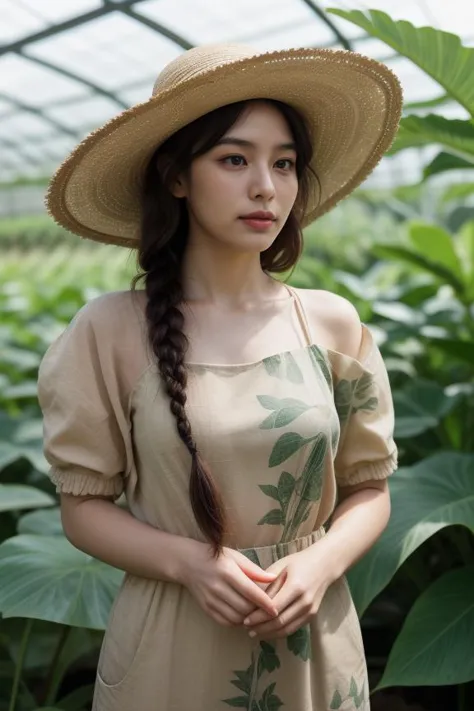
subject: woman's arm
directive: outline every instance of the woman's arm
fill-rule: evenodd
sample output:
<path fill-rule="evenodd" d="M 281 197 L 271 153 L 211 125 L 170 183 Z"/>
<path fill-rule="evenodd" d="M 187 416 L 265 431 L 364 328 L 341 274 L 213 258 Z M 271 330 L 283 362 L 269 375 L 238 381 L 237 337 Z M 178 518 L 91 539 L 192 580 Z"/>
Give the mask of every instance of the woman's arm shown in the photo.
<path fill-rule="evenodd" d="M 218 623 L 227 626 L 240 625 L 245 616 L 256 606 L 265 610 L 273 619 L 277 614 L 273 601 L 257 583 L 271 583 L 276 579 L 276 574 L 267 573 L 241 553 L 228 548 L 216 559 L 209 544 L 156 529 L 152 525 L 139 521 L 129 512 L 114 504 L 110 497 L 76 496 L 61 494 L 61 510 L 63 527 L 67 538 L 75 547 L 104 562 L 134 575 L 155 580 L 168 581 L 184 585 L 195 598 L 204 611 Z"/>
<path fill-rule="evenodd" d="M 138 520 L 127 511 L 116 505 L 111 498 L 99 496 L 80 496 L 61 494 L 61 515 L 63 528 L 67 538 L 75 547 L 92 556 L 115 567 L 137 576 L 179 583 L 183 572 L 183 562 L 195 553 L 197 548 L 203 546 L 198 541 L 164 532 Z"/>
<path fill-rule="evenodd" d="M 328 551 L 328 557 L 330 561 L 334 579 L 338 579 L 369 550 L 380 536 L 388 523 L 390 515 L 390 497 L 387 479 L 367 481 L 356 485 L 339 488 L 339 502 L 331 518 L 331 525 L 326 536 L 316 544 L 322 544 Z"/>

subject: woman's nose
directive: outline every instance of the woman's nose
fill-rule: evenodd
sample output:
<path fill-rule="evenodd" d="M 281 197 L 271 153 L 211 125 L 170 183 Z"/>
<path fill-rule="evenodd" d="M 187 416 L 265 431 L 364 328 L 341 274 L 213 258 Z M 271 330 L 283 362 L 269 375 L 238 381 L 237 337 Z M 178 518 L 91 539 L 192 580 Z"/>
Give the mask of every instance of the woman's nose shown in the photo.
<path fill-rule="evenodd" d="M 271 199 L 275 193 L 275 186 L 270 171 L 266 169 L 263 169 L 255 172 L 251 186 L 251 195 L 252 199 L 260 198 L 267 199 Z"/>

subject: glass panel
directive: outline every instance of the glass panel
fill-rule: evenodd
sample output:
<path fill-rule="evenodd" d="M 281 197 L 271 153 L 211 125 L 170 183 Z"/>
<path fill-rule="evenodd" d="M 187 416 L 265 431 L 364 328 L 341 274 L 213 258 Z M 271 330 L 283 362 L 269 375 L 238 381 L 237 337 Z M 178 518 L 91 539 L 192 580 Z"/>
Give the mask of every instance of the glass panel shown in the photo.
<path fill-rule="evenodd" d="M 31 62 L 26 58 L 20 57 L 13 54 L 8 54 L 0 58 L 0 93 L 4 93 L 15 97 L 20 101 L 33 106 L 43 106 L 60 99 L 78 97 L 84 92 L 82 86 L 50 70 L 39 66 Z"/>
<path fill-rule="evenodd" d="M 56 64 L 108 90 L 118 89 L 121 85 L 141 80 L 143 76 L 149 75 L 151 66 L 161 66 L 182 51 L 175 44 L 139 22 L 120 13 L 115 12 L 35 44 L 29 50 L 30 55 Z"/>
<path fill-rule="evenodd" d="M 52 107 L 48 110 L 47 115 L 55 119 L 64 125 L 81 133 L 83 133 L 104 123 L 120 111 L 120 107 L 114 102 L 102 96 L 93 95 L 90 99 L 77 102 L 71 102 L 61 106 L 56 107 Z"/>

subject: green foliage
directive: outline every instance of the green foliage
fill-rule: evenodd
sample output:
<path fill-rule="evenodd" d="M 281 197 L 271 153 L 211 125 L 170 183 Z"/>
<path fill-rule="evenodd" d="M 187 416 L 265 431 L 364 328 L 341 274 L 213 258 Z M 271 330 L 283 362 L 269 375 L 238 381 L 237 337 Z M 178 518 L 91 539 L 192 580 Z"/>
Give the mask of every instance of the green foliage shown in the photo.
<path fill-rule="evenodd" d="M 451 187 L 438 202 L 416 190 L 400 190 L 378 197 L 362 191 L 305 231 L 306 253 L 290 279 L 297 286 L 330 289 L 352 300 L 380 343 L 390 375 L 396 411 L 396 434 L 402 468 L 391 478 L 392 514 L 389 526 L 369 553 L 350 571 L 349 580 L 358 611 L 375 614 L 375 603 L 384 597 L 406 617 L 396 638 L 379 686 L 462 684 L 473 680 L 472 647 L 474 620 L 471 592 L 474 558 L 474 222 L 465 219 L 461 229 L 452 231 L 443 211 L 448 203 L 470 199 L 472 183 Z M 3 252 L 0 267 L 0 351 L 0 635 L 0 711 L 10 709 L 13 697 L 17 711 L 54 708 L 64 711 L 83 711 L 91 701 L 91 684 L 64 695 L 60 685 L 73 664 L 96 657 L 100 638 L 121 574 L 75 550 L 62 535 L 56 495 L 46 475 L 47 465 L 42 454 L 41 418 L 36 398 L 36 374 L 42 354 L 86 301 L 103 291 L 127 288 L 136 266 L 126 250 L 85 243 L 68 235 L 68 248 L 25 250 L 29 245 L 56 244 L 49 218 L 29 218 L 23 223 L 0 225 L 0 245 L 15 245 L 15 251 Z M 376 11 L 365 13 L 334 10 L 415 63 L 442 86 L 442 95 L 407 110 L 441 110 L 448 100 L 457 102 L 474 117 L 474 49 L 462 47 L 458 37 L 432 28 L 417 28 Z M 451 170 L 474 166 L 474 137 L 471 120 L 450 120 L 439 114 L 421 115 L 405 115 L 393 152 L 412 146 L 441 145 L 441 151 L 425 169 L 425 178 Z M 267 412 L 264 428 L 294 421 L 306 406 L 292 401 L 262 401 Z M 269 523 L 280 524 L 296 482 L 284 471 L 277 487 L 261 486 L 262 492 L 279 503 Z M 308 441 L 291 432 L 277 440 L 270 465 L 282 464 Z M 300 382 L 301 375 L 294 361 L 267 359 L 268 373 Z M 330 708 L 340 708 L 350 698 L 362 704 L 364 689 L 336 689 Z M 278 660 L 271 645 L 261 644 L 261 664 L 271 672 Z M 234 687 L 247 695 L 249 669 L 235 672 Z M 280 702 L 269 685 L 261 702 L 276 708 Z M 435 203 L 429 221 L 419 218 L 424 203 Z M 248 697 L 240 695 L 226 701 L 229 706 L 242 706 Z"/>
<path fill-rule="evenodd" d="M 474 129 L 472 121 L 474 117 L 474 86 L 472 80 L 474 69 L 474 48 L 463 46 L 459 36 L 430 27 L 416 27 L 404 20 L 396 21 L 381 11 L 371 10 L 366 12 L 331 9 L 327 11 L 360 27 L 371 36 L 384 42 L 399 54 L 409 59 L 442 87 L 445 93 L 441 97 L 437 96 L 429 104 L 430 109 L 444 106 L 447 100 L 457 103 L 470 114 L 470 120 L 449 119 L 438 114 L 426 116 L 410 115 L 402 118 L 398 135 L 392 148 L 392 153 L 411 147 L 435 144 L 442 146 L 444 150 L 437 156 L 435 168 L 431 168 L 426 175 L 456 167 L 463 167 L 467 164 L 474 168 Z M 452 165 L 446 158 L 446 153 L 455 157 Z M 412 111 L 421 107 L 411 106 Z"/>

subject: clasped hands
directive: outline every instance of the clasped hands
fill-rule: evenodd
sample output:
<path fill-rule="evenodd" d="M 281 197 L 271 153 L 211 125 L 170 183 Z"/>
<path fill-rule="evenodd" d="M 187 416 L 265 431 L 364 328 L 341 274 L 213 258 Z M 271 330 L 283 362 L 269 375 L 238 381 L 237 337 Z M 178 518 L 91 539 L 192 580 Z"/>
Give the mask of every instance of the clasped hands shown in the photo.
<path fill-rule="evenodd" d="M 304 550 L 287 556 L 275 562 L 266 570 L 252 562 L 240 551 L 226 547 L 216 559 L 208 545 L 189 540 L 190 546 L 176 577 L 176 581 L 186 586 L 204 612 L 220 625 L 231 627 L 245 627 L 251 637 L 268 640 L 288 636 L 307 623 L 317 612 L 327 588 L 336 578 L 333 561 L 334 557 L 322 539 Z"/>
<path fill-rule="evenodd" d="M 277 614 L 272 616 L 268 611 L 259 607 L 249 614 L 243 621 L 244 626 L 249 630 L 249 636 L 270 640 L 289 636 L 308 623 L 317 612 L 327 588 L 332 581 L 329 569 L 321 569 L 321 557 L 317 555 L 317 551 L 313 546 L 318 546 L 317 542 L 309 548 L 287 556 L 277 561 L 267 568 L 265 572 L 277 575 L 276 579 L 267 586 L 265 592 L 271 599 Z"/>

